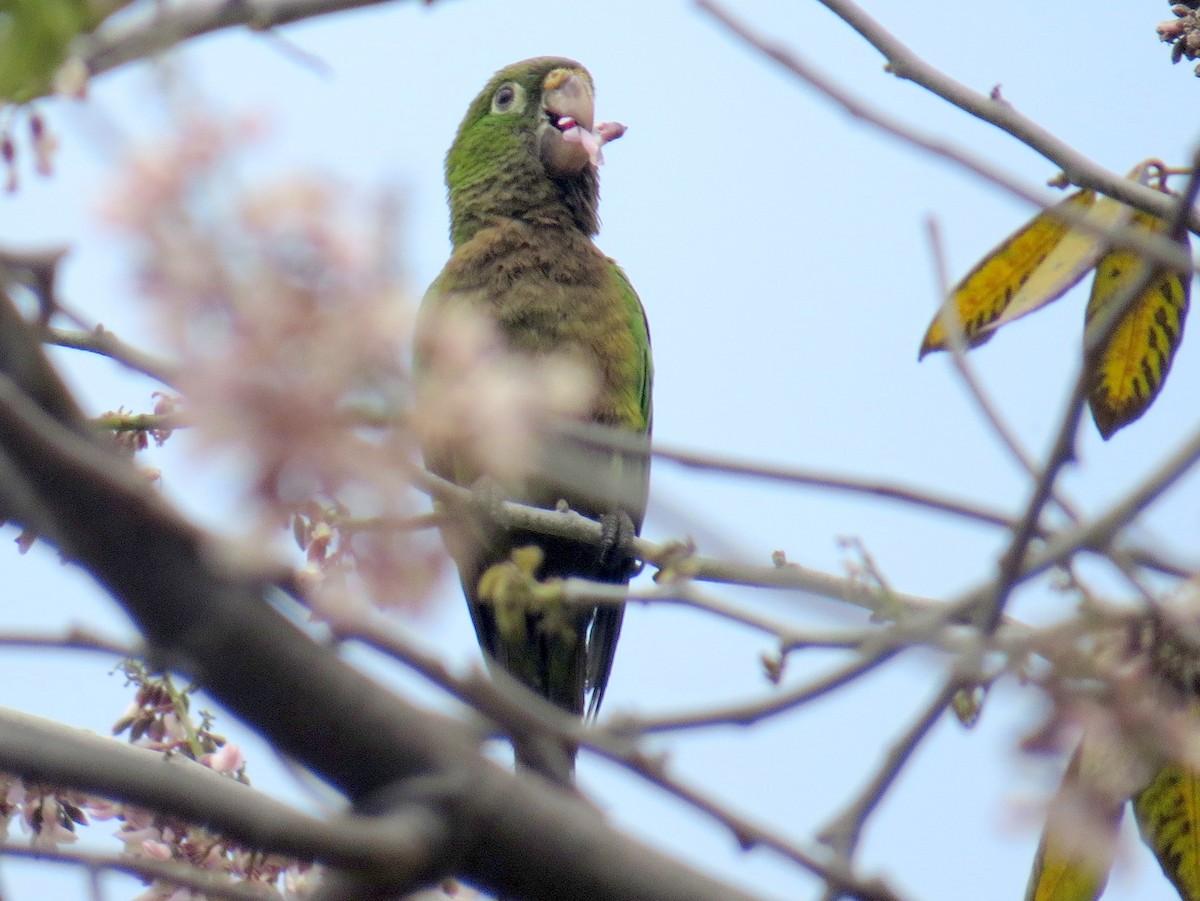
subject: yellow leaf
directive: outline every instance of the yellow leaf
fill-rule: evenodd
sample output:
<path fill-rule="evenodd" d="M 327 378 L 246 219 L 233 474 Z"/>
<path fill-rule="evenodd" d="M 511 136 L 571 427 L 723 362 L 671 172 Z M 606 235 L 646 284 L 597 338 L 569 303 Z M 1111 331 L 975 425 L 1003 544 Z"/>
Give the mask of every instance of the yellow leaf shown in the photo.
<path fill-rule="evenodd" d="M 1087 213 L 1086 220 L 1094 229 L 1071 228 L 1059 243 L 1014 294 L 1000 316 L 982 328 L 981 340 L 986 340 L 1003 325 L 1037 310 L 1057 299 L 1082 279 L 1097 263 L 1103 253 L 1104 245 L 1103 231 L 1127 224 L 1132 214 L 1132 209 L 1108 197 L 1101 197 Z"/>
<path fill-rule="evenodd" d="M 1049 810 L 1026 893 L 1026 901 L 1094 901 L 1104 888 L 1112 863 L 1125 804 L 1133 792 L 1147 784 L 1149 772 L 1139 758 L 1131 754 L 1122 741 L 1100 732 L 1084 736 L 1071 759 L 1059 790 Z"/>
<path fill-rule="evenodd" d="M 1174 885 L 1183 901 L 1200 901 L 1200 784 L 1195 773 L 1170 763 L 1158 772 L 1151 783 L 1134 798 L 1134 807 L 1139 828 L 1144 841 L 1154 852 L 1166 875 Z"/>
<path fill-rule="evenodd" d="M 1043 833 L 1027 892 L 1025 901 L 1093 901 L 1098 898 L 1107 881 L 1106 869 L 1078 858 L 1059 845 L 1048 833 Z"/>
<path fill-rule="evenodd" d="M 1095 423 L 1105 439 L 1143 414 L 1149 407 L 1161 388 L 1180 342 L 1189 300 L 1191 273 L 1184 276 L 1167 270 L 1154 279 L 1142 295 L 1129 309 L 1107 342 L 1098 350 L 1091 367 L 1092 386 L 1089 395 L 1089 403 Z M 1115 250 L 1105 255 L 1098 264 L 1086 315 L 1088 324 L 1110 302 L 1141 276 L 1147 264 L 1134 250 Z M 1132 225 L 1153 234 L 1162 234 L 1167 228 L 1164 220 L 1139 211 L 1133 216 Z M 1191 251 L 1186 236 L 1181 243 L 1185 250 Z"/>
<path fill-rule="evenodd" d="M 996 327 L 1055 299 L 1080 280 L 1100 254 L 1100 238 L 1090 232 L 1073 229 L 1060 215 L 1064 210 L 1082 214 L 1091 210 L 1089 217 L 1102 227 L 1119 217 L 1124 207 L 1104 197 L 1097 203 L 1094 191 L 1084 190 L 1075 193 L 1037 216 L 993 250 L 954 287 L 945 307 L 936 315 L 923 340 L 920 355 L 948 348 L 948 332 L 955 312 L 968 345 L 975 346 L 986 341 Z"/>
<path fill-rule="evenodd" d="M 918 358 L 932 351 L 946 349 L 955 313 L 968 347 L 986 342 L 997 329 L 1058 299 L 1094 267 L 1104 251 L 1104 234 L 1129 222 L 1133 209 L 1105 196 L 1097 200 L 1095 192 L 1082 189 L 1037 216 L 991 252 L 957 284 L 926 332 Z M 1144 185 L 1157 177 L 1161 183 L 1164 166 L 1158 160 L 1146 160 L 1134 167 L 1126 177 Z M 1066 221 L 1083 215 L 1084 223 Z"/>

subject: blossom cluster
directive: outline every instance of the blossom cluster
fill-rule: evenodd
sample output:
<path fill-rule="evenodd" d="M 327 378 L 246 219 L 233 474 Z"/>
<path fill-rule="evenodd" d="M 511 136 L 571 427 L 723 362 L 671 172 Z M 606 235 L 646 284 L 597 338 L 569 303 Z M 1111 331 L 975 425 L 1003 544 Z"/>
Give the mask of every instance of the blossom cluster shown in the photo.
<path fill-rule="evenodd" d="M 403 417 L 411 389 L 406 359 L 412 312 L 395 265 L 390 205 L 357 203 L 333 180 L 301 176 L 243 180 L 237 163 L 259 131 L 255 123 L 183 122 L 171 138 L 130 158 L 108 204 L 107 219 L 131 239 L 137 285 L 179 366 L 180 407 L 206 456 L 217 450 L 243 480 L 243 495 L 257 513 L 256 547 L 270 549 L 279 526 L 320 508 L 344 511 L 331 522 L 337 530 L 346 520 L 401 520 L 413 513 L 416 501 L 408 478 L 418 454 Z M 374 603 L 414 607 L 426 600 L 437 566 L 433 540 L 399 530 L 380 536 L 346 529 L 309 554 L 316 588 L 344 591 L 343 569 L 348 566 Z"/>
<path fill-rule="evenodd" d="M 184 864 L 261 890 L 263 898 L 299 901 L 309 896 L 315 884 L 316 870 L 309 864 L 274 855 L 244 849 L 203 828 L 172 817 L 74 791 L 27 783 L 11 776 L 0 776 L 0 838 L 5 838 L 14 820 L 30 836 L 33 847 L 49 850 L 78 841 L 80 828 L 111 819 L 120 823 L 115 834 L 123 846 L 122 856 L 127 859 Z M 125 674 L 136 687 L 135 698 L 114 726 L 114 734 L 127 734 L 132 744 L 164 753 L 183 755 L 226 776 L 248 784 L 245 760 L 240 747 L 212 731 L 211 716 L 202 713 L 198 722 L 191 716 L 189 694 L 176 688 L 168 676 L 151 676 L 137 664 L 126 662 Z M 155 878 L 134 901 L 203 901 L 204 895 L 195 889 Z"/>

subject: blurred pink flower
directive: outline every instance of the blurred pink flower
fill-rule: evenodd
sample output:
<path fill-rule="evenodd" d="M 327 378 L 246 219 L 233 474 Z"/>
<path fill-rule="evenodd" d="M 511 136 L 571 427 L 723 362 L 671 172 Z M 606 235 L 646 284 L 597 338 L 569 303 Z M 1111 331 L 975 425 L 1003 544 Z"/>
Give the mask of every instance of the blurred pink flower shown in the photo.
<path fill-rule="evenodd" d="M 232 742 L 227 742 L 218 751 L 202 756 L 201 762 L 218 772 L 229 774 L 235 773 L 243 767 L 245 763 L 244 755 L 238 745 Z"/>
<path fill-rule="evenodd" d="M 536 457 L 539 427 L 554 419 L 584 413 L 595 389 L 589 370 L 569 359 L 550 356 L 537 361 L 507 353 L 496 331 L 486 319 L 461 308 L 451 308 L 422 324 L 420 355 L 426 362 L 411 422 L 429 456 L 448 455 L 457 460 L 467 460 L 477 475 L 488 474 L 503 482 L 521 478 Z"/>
<path fill-rule="evenodd" d="M 245 475 L 244 494 L 258 509 L 259 554 L 270 554 L 274 531 L 316 501 L 338 506 L 341 518 L 403 518 L 414 512 L 415 495 L 407 478 L 416 457 L 413 437 L 402 421 L 411 386 L 403 355 L 410 341 L 411 307 L 394 271 L 394 233 L 386 204 L 354 203 L 345 187 L 311 177 L 282 177 L 266 184 L 240 185 L 236 158 L 257 126 L 197 119 L 184 124 L 173 138 L 130 159 L 106 209 L 108 221 L 126 233 L 138 248 L 137 281 L 180 365 L 182 406 L 204 451 L 221 448 Z M 400 532 L 351 547 L 338 522 L 330 522 L 331 533 L 304 546 L 317 566 L 350 566 L 376 602 L 417 606 L 426 599 L 435 573 L 425 537 Z"/>

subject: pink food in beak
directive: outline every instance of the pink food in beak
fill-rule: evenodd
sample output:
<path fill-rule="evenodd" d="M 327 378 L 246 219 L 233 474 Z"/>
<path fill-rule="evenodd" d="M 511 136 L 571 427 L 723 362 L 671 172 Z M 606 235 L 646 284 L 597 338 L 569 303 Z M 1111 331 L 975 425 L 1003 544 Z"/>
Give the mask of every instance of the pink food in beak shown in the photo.
<path fill-rule="evenodd" d="M 562 116 L 555 125 L 561 132 L 565 141 L 580 144 L 587 153 L 593 165 L 599 166 L 604 161 L 601 149 L 604 144 L 620 137 L 626 132 L 626 126 L 616 122 L 603 122 L 596 125 L 593 130 L 586 129 L 570 116 Z"/>

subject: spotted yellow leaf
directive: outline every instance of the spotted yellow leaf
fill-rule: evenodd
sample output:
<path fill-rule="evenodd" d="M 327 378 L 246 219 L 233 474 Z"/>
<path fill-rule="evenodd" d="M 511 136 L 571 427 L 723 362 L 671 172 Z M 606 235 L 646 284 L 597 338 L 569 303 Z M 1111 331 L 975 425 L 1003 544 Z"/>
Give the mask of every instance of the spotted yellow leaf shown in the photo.
<path fill-rule="evenodd" d="M 1157 773 L 1151 783 L 1134 798 L 1134 808 L 1139 828 L 1144 841 L 1154 852 L 1166 875 L 1177 889 L 1182 901 L 1200 901 L 1200 781 L 1195 773 L 1170 763 Z"/>
<path fill-rule="evenodd" d="M 1189 302 L 1191 276 L 1167 270 L 1156 277 L 1141 296 L 1129 309 L 1110 338 L 1097 352 L 1089 366 L 1092 385 L 1089 395 L 1089 404 L 1097 427 L 1105 439 L 1146 412 L 1161 388 L 1180 342 Z M 1109 301 L 1120 296 L 1126 287 L 1139 278 L 1147 264 L 1134 250 L 1113 250 L 1098 262 L 1086 316 L 1089 324 Z M 1161 234 L 1167 229 L 1163 219 L 1138 211 L 1130 224 L 1151 233 Z M 1190 250 L 1186 236 L 1181 242 L 1185 250 Z"/>
<path fill-rule="evenodd" d="M 947 348 L 950 329 L 961 328 L 967 345 L 973 347 L 986 342 L 997 329 L 1058 299 L 1096 265 L 1104 251 L 1106 233 L 1129 222 L 1133 209 L 1107 197 L 1099 197 L 1091 190 L 1080 190 L 1037 216 L 998 246 L 955 286 L 928 329 L 918 356 Z M 1164 166 L 1159 160 L 1147 160 L 1134 167 L 1126 177 L 1145 185 L 1157 177 L 1161 183 Z"/>
<path fill-rule="evenodd" d="M 1068 290 L 1075 285 L 1095 266 L 1102 255 L 1104 247 L 1103 231 L 1127 224 L 1132 216 L 1132 209 L 1108 197 L 1100 197 L 1087 212 L 1086 219 L 1092 229 L 1072 227 L 1035 270 L 1020 286 L 999 316 L 981 328 L 981 340 L 986 340 L 1003 325 L 1035 311 L 1059 298 Z"/>
<path fill-rule="evenodd" d="M 1075 193 L 1037 216 L 993 250 L 953 288 L 950 298 L 931 323 L 922 344 L 920 355 L 948 348 L 948 330 L 954 327 L 952 317 L 956 316 L 968 346 L 976 346 L 987 340 L 1000 325 L 1054 300 L 1079 281 L 1095 263 L 1102 250 L 1101 240 L 1094 232 L 1071 227 L 1062 212 L 1084 214 L 1099 227 L 1108 227 L 1119 220 L 1127 208 L 1105 197 L 1097 201 L 1095 191 L 1083 190 Z"/>

